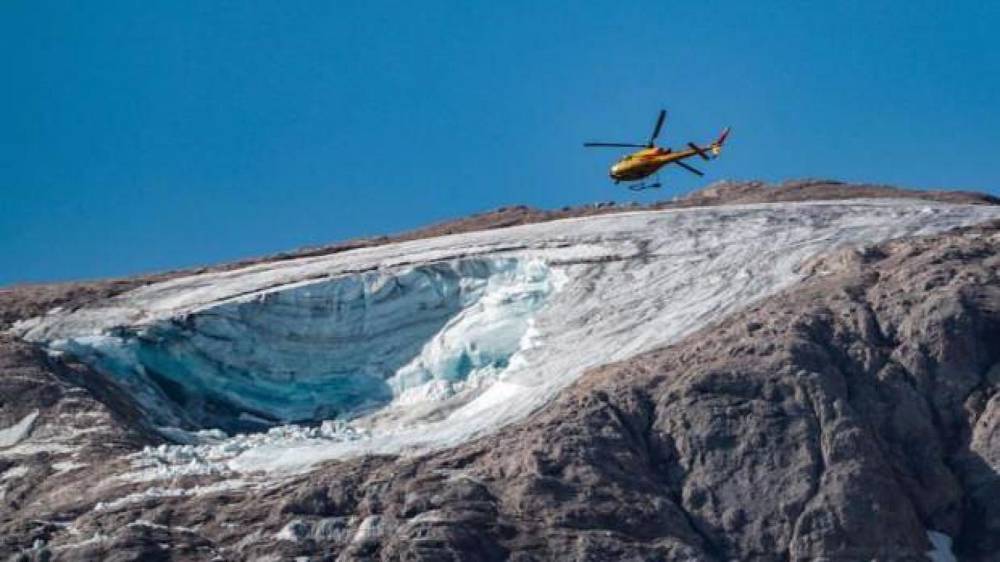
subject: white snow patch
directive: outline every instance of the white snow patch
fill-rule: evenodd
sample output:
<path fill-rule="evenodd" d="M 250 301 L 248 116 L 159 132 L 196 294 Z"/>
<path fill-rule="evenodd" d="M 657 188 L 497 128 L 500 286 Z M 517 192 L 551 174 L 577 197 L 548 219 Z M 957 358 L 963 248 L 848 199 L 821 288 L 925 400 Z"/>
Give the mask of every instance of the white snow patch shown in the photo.
<path fill-rule="evenodd" d="M 16 465 L 10 468 L 1 474 L 0 475 L 0 482 L 13 479 L 19 478 L 25 475 L 29 472 L 28 465 Z"/>
<path fill-rule="evenodd" d="M 68 550 L 105 542 L 112 538 L 108 535 L 99 532 L 95 532 L 93 535 L 86 539 L 78 542 L 52 546 L 52 550 L 57 551 Z"/>
<path fill-rule="evenodd" d="M 929 539 L 932 544 L 932 549 L 926 552 L 927 557 L 934 562 L 958 562 L 952 550 L 952 539 L 946 534 L 935 531 L 928 530 L 927 533 Z"/>
<path fill-rule="evenodd" d="M 89 464 L 85 463 L 81 463 L 73 461 L 59 461 L 52 464 L 52 468 L 58 472 L 58 473 L 71 471 L 89 466 Z"/>
<path fill-rule="evenodd" d="M 200 485 L 187 488 L 176 488 L 154 487 L 107 502 L 99 502 L 94 506 L 94 511 L 112 511 L 129 504 L 136 503 L 148 500 L 169 497 L 189 497 L 243 488 L 252 485 L 246 480 L 236 479 L 222 481 L 207 485 Z"/>
<path fill-rule="evenodd" d="M 31 440 L 27 440 L 7 449 L 0 451 L 0 456 L 8 457 L 29 456 L 40 453 L 59 454 L 66 454 L 75 452 L 80 448 L 78 447 L 58 442 L 50 441 L 44 436 L 34 436 Z"/>
<path fill-rule="evenodd" d="M 30 433 L 35 421 L 39 414 L 39 410 L 36 410 L 26 415 L 19 421 L 13 425 L 4 429 L 0 429 L 0 448 L 7 448 L 15 445 L 27 437 Z"/>
<path fill-rule="evenodd" d="M 370 515 L 365 518 L 359 526 L 352 540 L 353 543 L 364 543 L 376 542 L 380 539 L 383 532 L 381 517 L 378 515 Z"/>
<path fill-rule="evenodd" d="M 130 522 L 125 526 L 130 527 L 146 527 L 146 528 L 163 530 L 172 532 L 175 531 L 185 533 L 196 533 L 197 531 L 189 527 L 181 526 L 170 526 L 156 523 L 143 519 L 138 519 L 138 520 Z"/>
<path fill-rule="evenodd" d="M 318 542 L 327 542 L 344 543 L 352 539 L 350 528 L 357 519 L 352 517 L 329 517 L 308 520 L 294 519 L 288 522 L 274 537 L 278 540 L 297 542 L 310 538 Z"/>
<path fill-rule="evenodd" d="M 38 411 L 28 415 L 12 428 L 5 430 L 20 435 L 15 443 L 6 447 L 0 447 L 0 456 L 7 458 L 29 456 L 44 452 L 53 455 L 74 453 L 79 450 L 86 440 L 82 438 L 95 433 L 99 433 L 107 429 L 107 425 L 95 423 L 92 419 L 80 419 L 75 416 L 60 415 L 56 421 L 61 423 L 52 423 L 42 424 L 37 421 Z"/>
<path fill-rule="evenodd" d="M 294 519 L 285 525 L 275 536 L 276 540 L 293 542 L 297 542 L 305 538 L 309 532 L 309 527 L 302 519 Z"/>

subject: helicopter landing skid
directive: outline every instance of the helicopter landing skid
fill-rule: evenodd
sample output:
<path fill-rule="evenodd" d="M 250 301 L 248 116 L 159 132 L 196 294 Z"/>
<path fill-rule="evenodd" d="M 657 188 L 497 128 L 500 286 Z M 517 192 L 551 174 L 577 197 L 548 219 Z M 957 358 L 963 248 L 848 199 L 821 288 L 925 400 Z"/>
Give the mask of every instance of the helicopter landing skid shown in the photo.
<path fill-rule="evenodd" d="M 645 182 L 641 182 L 630 184 L 626 186 L 629 190 L 638 192 L 653 189 L 658 189 L 662 187 L 662 183 L 661 182 L 658 174 L 653 177 L 653 181 L 649 183 Z"/>

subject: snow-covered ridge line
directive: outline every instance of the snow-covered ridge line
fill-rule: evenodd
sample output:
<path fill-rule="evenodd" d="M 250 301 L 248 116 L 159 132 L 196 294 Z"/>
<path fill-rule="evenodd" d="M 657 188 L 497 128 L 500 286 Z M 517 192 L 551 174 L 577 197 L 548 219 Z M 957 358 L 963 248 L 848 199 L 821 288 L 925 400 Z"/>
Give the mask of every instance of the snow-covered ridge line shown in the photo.
<path fill-rule="evenodd" d="M 668 216 L 677 214 L 730 212 L 848 205 L 882 207 L 905 205 L 919 207 L 968 206 L 936 203 L 912 199 L 860 199 L 851 201 L 838 200 L 782 203 L 764 203 L 622 212 L 602 215 L 565 218 L 544 222 L 412 240 L 349 250 L 337 253 L 257 263 L 236 269 L 188 275 L 144 286 L 72 312 L 56 310 L 49 314 L 16 322 L 9 331 L 29 341 L 45 341 L 59 338 L 62 332 L 75 333 L 99 326 L 134 325 L 172 316 L 179 316 L 231 300 L 249 300 L 264 294 L 322 282 L 333 277 L 401 267 L 421 263 L 506 254 L 532 254 L 542 250 L 568 249 L 560 261 L 598 261 L 608 256 L 606 247 L 590 247 L 574 239 L 575 232 L 560 240 L 557 233 L 572 232 L 577 223 L 585 223 L 596 234 L 619 222 L 626 225 L 642 217 Z"/>
<path fill-rule="evenodd" d="M 187 452 L 235 470 L 304 466 L 323 459 L 366 452 L 394 452 L 450 446 L 510 423 L 540 408 L 587 369 L 671 343 L 709 323 L 800 280 L 799 266 L 818 254 L 845 246 L 869 244 L 896 237 L 933 233 L 1000 217 L 1000 208 L 883 199 L 709 207 L 599 215 L 418 240 L 183 277 L 139 288 L 84 310 L 53 313 L 16 324 L 15 333 L 53 349 L 70 351 L 101 370 L 135 383 L 134 392 L 149 409 L 164 409 L 162 421 L 218 427 L 227 420 L 260 415 L 268 423 L 310 418 L 351 420 L 350 439 L 296 430 L 270 432 L 273 438 L 210 439 L 204 452 Z"/>

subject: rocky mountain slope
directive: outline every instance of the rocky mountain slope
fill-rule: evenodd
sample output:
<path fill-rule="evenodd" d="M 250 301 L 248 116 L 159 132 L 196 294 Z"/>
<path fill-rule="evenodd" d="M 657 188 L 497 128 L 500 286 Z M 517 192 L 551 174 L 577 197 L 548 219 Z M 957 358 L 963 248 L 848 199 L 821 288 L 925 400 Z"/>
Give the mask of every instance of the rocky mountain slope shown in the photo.
<path fill-rule="evenodd" d="M 408 559 L 925 560 L 929 557 L 1000 561 L 1000 282 L 1000 212 L 986 196 L 934 194 L 924 203 L 893 189 L 806 182 L 771 188 L 738 184 L 716 186 L 687 200 L 724 206 L 620 213 L 612 206 L 547 214 L 517 207 L 394 240 L 367 241 L 230 266 L 111 282 L 9 288 L 0 302 L 6 329 L 0 343 L 0 553 L 21 559 Z M 796 204 L 728 204 L 748 198 L 806 200 Z M 846 201 L 809 203 L 813 191 Z"/>

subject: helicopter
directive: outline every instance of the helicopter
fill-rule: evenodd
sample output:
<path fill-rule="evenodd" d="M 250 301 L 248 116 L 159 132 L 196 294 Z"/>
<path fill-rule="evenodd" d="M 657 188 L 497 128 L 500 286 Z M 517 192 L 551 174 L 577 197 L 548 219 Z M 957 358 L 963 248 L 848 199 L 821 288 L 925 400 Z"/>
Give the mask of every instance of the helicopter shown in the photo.
<path fill-rule="evenodd" d="M 609 175 L 616 185 L 622 182 L 639 182 L 626 185 L 630 190 L 637 191 L 659 188 L 661 184 L 658 178 L 651 183 L 641 181 L 656 173 L 663 167 L 669 164 L 675 164 L 701 177 L 705 174 L 682 160 L 697 156 L 707 161 L 718 157 L 731 130 L 727 126 L 718 138 L 707 146 L 700 146 L 692 142 L 687 143 L 687 148 L 675 151 L 668 147 L 654 146 L 666 118 L 666 110 L 661 109 L 650 139 L 646 144 L 593 142 L 585 142 L 584 147 L 636 147 L 642 149 L 621 157 L 610 169 Z"/>

